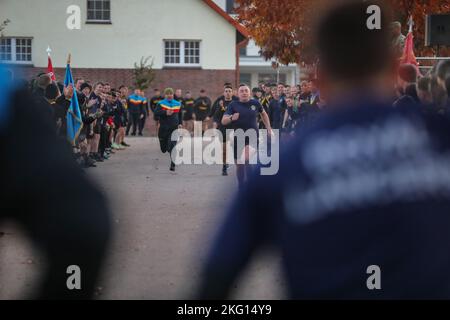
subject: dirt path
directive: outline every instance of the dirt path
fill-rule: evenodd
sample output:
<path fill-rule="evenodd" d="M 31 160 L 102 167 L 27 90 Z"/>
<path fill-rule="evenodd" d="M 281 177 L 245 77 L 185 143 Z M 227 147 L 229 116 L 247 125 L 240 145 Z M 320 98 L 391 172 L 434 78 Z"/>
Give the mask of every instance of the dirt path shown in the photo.
<path fill-rule="evenodd" d="M 88 174 L 95 180 L 109 199 L 113 213 L 114 227 L 114 237 L 109 250 L 109 257 L 106 263 L 103 276 L 99 284 L 101 288 L 99 298 L 104 299 L 167 299 L 188 298 L 196 286 L 200 271 L 199 267 L 209 245 L 209 239 L 223 215 L 223 210 L 235 191 L 236 184 L 233 167 L 229 177 L 221 177 L 221 166 L 192 165 L 178 167 L 176 174 L 168 171 L 169 164 L 168 155 L 161 154 L 155 138 L 128 138 L 131 148 L 113 155 L 111 159 L 88 170 Z M 0 237 L 0 299 L 5 299 L 21 297 L 23 292 L 32 287 L 34 277 L 42 267 L 41 259 L 39 253 L 33 251 L 30 245 L 13 225 L 2 225 L 0 230 L 7 233 Z M 266 256 L 256 259 L 244 276 L 245 280 L 238 283 L 238 291 L 232 297 L 247 299 L 275 299 L 283 297 L 277 260 Z"/>

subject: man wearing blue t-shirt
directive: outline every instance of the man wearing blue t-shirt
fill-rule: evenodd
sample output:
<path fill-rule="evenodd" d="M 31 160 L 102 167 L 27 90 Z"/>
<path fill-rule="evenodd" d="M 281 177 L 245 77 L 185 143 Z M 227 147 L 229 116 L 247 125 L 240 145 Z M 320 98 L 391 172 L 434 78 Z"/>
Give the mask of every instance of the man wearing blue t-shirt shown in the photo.
<path fill-rule="evenodd" d="M 239 100 L 231 102 L 222 118 L 222 125 L 226 126 L 231 125 L 233 130 L 241 129 L 245 132 L 252 134 L 252 130 L 256 137 L 256 139 L 245 138 L 243 142 L 235 138 L 234 143 L 234 157 L 237 161 L 243 154 L 244 160 L 242 164 L 240 160 L 236 163 L 237 171 L 237 177 L 240 189 L 250 173 L 251 168 L 248 163 L 250 156 L 250 148 L 257 150 L 258 136 L 258 114 L 260 114 L 262 120 L 270 135 L 272 135 L 272 130 L 270 124 L 269 117 L 258 100 L 251 99 L 251 91 L 248 85 L 241 84 L 238 90 L 238 94 Z"/>

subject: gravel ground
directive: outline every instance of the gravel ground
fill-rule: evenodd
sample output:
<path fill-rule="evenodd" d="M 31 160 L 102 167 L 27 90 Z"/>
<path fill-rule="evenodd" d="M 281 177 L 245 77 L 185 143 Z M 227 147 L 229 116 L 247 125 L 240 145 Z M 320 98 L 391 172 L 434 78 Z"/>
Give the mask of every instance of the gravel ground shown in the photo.
<path fill-rule="evenodd" d="M 98 299 L 172 299 L 189 298 L 195 290 L 199 277 L 200 267 L 210 243 L 209 239 L 223 217 L 223 213 L 236 188 L 236 180 L 233 166 L 228 177 L 221 177 L 221 166 L 193 165 L 178 167 L 176 173 L 170 173 L 168 155 L 161 154 L 156 138 L 128 138 L 131 148 L 118 152 L 109 160 L 88 171 L 89 176 L 98 184 L 108 198 L 113 214 L 114 234 L 98 291 Z M 7 223 L 0 227 L 0 299 L 22 298 L 32 287 L 43 266 L 42 258 L 15 225 Z M 256 257 L 237 284 L 232 296 L 235 299 L 279 299 L 284 297 L 284 293 L 278 257 L 267 254 Z"/>

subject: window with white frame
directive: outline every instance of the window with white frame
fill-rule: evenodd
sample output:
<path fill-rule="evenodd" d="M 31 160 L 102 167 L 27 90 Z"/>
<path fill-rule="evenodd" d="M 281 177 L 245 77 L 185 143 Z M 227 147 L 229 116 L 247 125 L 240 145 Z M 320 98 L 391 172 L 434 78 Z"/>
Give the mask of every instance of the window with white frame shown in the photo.
<path fill-rule="evenodd" d="M 185 46 L 184 49 L 185 53 L 184 58 L 184 63 L 187 64 L 200 64 L 200 42 L 198 41 L 186 41 L 184 42 Z"/>
<path fill-rule="evenodd" d="M 4 62 L 15 63 L 23 63 L 27 64 L 32 62 L 32 38 L 0 38 L 0 61 Z"/>
<path fill-rule="evenodd" d="M 110 0 L 88 0 L 87 3 L 87 21 L 90 22 L 110 22 L 111 20 L 111 15 Z"/>
<path fill-rule="evenodd" d="M 181 55 L 180 48 L 180 41 L 165 41 L 165 64 L 180 64 L 180 53 Z"/>
<path fill-rule="evenodd" d="M 10 38 L 1 38 L 0 41 L 0 61 L 12 61 L 12 39 Z"/>
<path fill-rule="evenodd" d="M 16 47 L 15 45 L 16 53 L 16 61 L 24 62 L 28 62 L 32 60 L 31 51 L 31 39 L 26 39 L 22 38 L 20 39 L 16 39 Z"/>
<path fill-rule="evenodd" d="M 200 66 L 200 41 L 184 40 L 164 40 L 164 64 L 170 66 Z"/>

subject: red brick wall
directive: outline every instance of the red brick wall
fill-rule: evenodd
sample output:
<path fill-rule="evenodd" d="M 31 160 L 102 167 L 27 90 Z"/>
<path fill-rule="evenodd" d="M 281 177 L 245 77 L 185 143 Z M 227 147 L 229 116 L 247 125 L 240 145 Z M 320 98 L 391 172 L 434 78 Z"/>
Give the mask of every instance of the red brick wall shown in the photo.
<path fill-rule="evenodd" d="M 235 70 L 212 70 L 190 69 L 164 69 L 160 70 L 155 70 L 156 77 L 150 88 L 146 92 L 147 97 L 153 96 L 153 88 L 158 88 L 163 89 L 167 87 L 171 87 L 175 89 L 179 88 L 184 91 L 188 90 L 192 91 L 194 97 L 198 96 L 200 89 L 205 89 L 207 93 L 213 100 L 223 92 L 223 83 L 228 82 L 235 83 Z M 75 68 L 72 70 L 74 78 L 83 78 L 90 81 L 92 84 L 99 81 L 108 82 L 114 87 L 118 88 L 120 85 L 124 84 L 132 87 L 133 77 L 132 69 L 91 69 Z M 45 72 L 46 68 L 20 67 L 15 72 L 17 77 L 29 80 L 40 72 Z M 64 81 L 65 68 L 55 68 L 55 73 L 58 81 Z"/>

